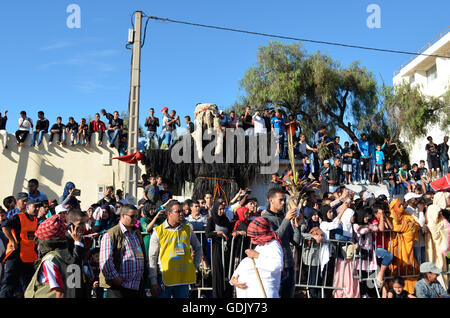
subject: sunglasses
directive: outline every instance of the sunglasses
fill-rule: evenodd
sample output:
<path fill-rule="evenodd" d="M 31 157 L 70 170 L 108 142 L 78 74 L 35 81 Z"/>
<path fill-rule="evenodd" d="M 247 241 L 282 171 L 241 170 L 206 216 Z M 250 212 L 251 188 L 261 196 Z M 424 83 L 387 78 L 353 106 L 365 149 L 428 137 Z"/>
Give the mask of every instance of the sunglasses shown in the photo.
<path fill-rule="evenodd" d="M 139 216 L 138 215 L 134 215 L 124 214 L 130 217 L 132 219 L 138 219 Z"/>

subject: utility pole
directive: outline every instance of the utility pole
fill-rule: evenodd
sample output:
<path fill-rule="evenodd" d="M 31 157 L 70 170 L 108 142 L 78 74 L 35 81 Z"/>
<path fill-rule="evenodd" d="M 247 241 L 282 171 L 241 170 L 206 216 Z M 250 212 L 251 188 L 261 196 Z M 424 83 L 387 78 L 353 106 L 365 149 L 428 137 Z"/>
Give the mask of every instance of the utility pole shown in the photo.
<path fill-rule="evenodd" d="M 139 110 L 140 96 L 140 77 L 141 55 L 141 44 L 142 22 L 142 11 L 136 11 L 135 16 L 135 26 L 134 31 L 132 59 L 131 82 L 130 92 L 129 109 L 128 138 L 128 155 L 138 151 Z M 135 198 L 137 203 L 138 165 L 127 164 L 125 175 L 125 194 L 127 194 L 131 197 Z"/>

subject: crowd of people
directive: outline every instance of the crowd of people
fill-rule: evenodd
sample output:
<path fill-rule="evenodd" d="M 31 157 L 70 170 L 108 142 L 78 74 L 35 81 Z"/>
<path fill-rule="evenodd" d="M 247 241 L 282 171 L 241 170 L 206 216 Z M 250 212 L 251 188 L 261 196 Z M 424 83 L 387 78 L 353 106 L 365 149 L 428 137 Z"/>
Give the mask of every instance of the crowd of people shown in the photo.
<path fill-rule="evenodd" d="M 52 201 L 39 190 L 39 182 L 34 179 L 28 182 L 28 191 L 4 199 L 1 214 L 0 251 L 2 263 L 0 297 L 53 298 L 89 297 L 100 298 L 168 297 L 183 298 L 194 297 L 195 289 L 206 274 L 213 293 L 203 292 L 201 297 L 230 298 L 273 297 L 290 298 L 299 295 L 296 285 L 304 273 L 299 268 L 299 262 L 308 273 L 306 287 L 309 297 L 357 298 L 374 296 L 356 273 L 376 273 L 376 286 L 385 298 L 424 298 L 447 297 L 449 248 L 448 243 L 450 192 L 418 194 L 410 191 L 401 200 L 397 195 L 389 199 L 383 195 L 376 197 L 367 190 L 357 195 L 343 186 L 319 196 L 316 188 L 307 191 L 305 204 L 299 208 L 287 209 L 288 194 L 286 184 L 290 174 L 280 177 L 274 175 L 268 187 L 267 202 L 260 202 L 251 195 L 251 189 L 241 189 L 229 203 L 207 192 L 203 197 L 181 202 L 175 201 L 163 176 L 142 176 L 143 195 L 136 205 L 129 204 L 122 190 L 107 186 L 103 198 L 83 211 L 78 199 L 79 191 L 72 182 L 67 182 L 61 197 Z M 353 253 L 360 255 L 362 263 L 354 262 Z M 73 265 L 79 268 L 79 277 L 74 277 Z M 319 286 L 330 287 L 321 295 Z"/>
<path fill-rule="evenodd" d="M 39 190 L 39 183 L 37 179 L 28 180 L 28 191 L 4 198 L 0 211 L 1 219 L 0 244 L 1 270 L 0 297 L 57 298 L 86 297 L 105 298 L 150 297 L 192 297 L 196 288 L 206 278 L 213 293 L 203 292 L 202 297 L 228 298 L 235 297 L 270 297 L 293 298 L 299 289 L 306 290 L 309 297 L 359 298 L 373 296 L 373 292 L 362 278 L 375 274 L 373 280 L 384 298 L 425 298 L 448 297 L 449 224 L 450 192 L 434 192 L 429 183 L 448 172 L 448 136 L 437 146 L 430 136 L 426 145 L 428 170 L 423 159 L 419 164 L 397 166 L 385 160 L 385 144 L 375 145 L 366 134 L 341 146 L 339 137 L 330 138 L 324 125 L 315 133 L 313 146 L 308 145 L 299 121 L 292 115 L 285 120 L 279 111 L 253 111 L 248 106 L 241 117 L 219 111 L 219 125 L 226 128 L 242 128 L 246 134 L 272 133 L 277 139 L 277 155 L 283 158 L 287 155 L 286 139 L 292 137 L 294 144 L 294 154 L 300 161 L 295 172 L 289 169 L 281 175 L 273 174 L 268 186 L 267 201 L 261 202 L 251 195 L 251 189 L 240 189 L 229 203 L 212 192 L 180 202 L 174 199 L 164 174 L 152 176 L 142 175 L 143 195 L 136 204 L 130 204 L 122 190 L 107 186 L 103 199 L 82 208 L 79 199 L 80 191 L 73 182 L 66 182 L 61 198 L 50 198 Z M 117 112 L 110 114 L 103 109 L 89 124 L 82 118 L 79 124 L 71 116 L 66 126 L 59 117 L 51 128 L 43 112 L 39 112 L 36 127 L 23 110 L 16 135 L 17 146 L 21 147 L 32 130 L 31 146 L 39 147 L 45 134 L 50 132 L 50 146 L 58 135 L 57 144 L 90 145 L 93 133 L 98 133 L 98 144 L 102 145 L 105 131 L 110 147 L 116 147 L 121 155 L 126 154 L 126 137 L 123 121 Z M 144 123 L 148 133 L 140 138 L 140 149 L 168 149 L 178 138 L 177 129 L 181 124 L 176 111 L 163 107 L 162 129 L 153 108 Z M 314 186 L 307 191 L 304 205 L 291 209 L 287 207 L 288 185 L 296 175 L 301 180 L 309 179 Z M 378 184 L 386 185 L 389 194 L 376 197 L 366 189 L 357 194 L 345 187 L 350 184 Z M 316 158 L 319 147 L 325 141 L 331 152 L 330 158 L 319 162 L 318 183 L 313 183 L 314 164 L 310 158 Z M 190 117 L 186 116 L 187 133 L 192 133 L 195 127 Z M 7 116 L 7 110 L 0 119 L 0 132 L 5 131 Z M 109 122 L 107 127 L 100 119 L 105 116 Z M 5 147 L 7 134 L 0 133 Z M 299 284 L 305 274 L 306 270 L 307 281 Z M 327 286 L 325 293 L 319 286 Z"/>
<path fill-rule="evenodd" d="M 427 137 L 428 142 L 424 148 L 427 154 L 427 169 L 425 165 L 425 160 L 421 160 L 419 164 L 415 163 L 410 167 L 406 164 L 398 165 L 387 162 L 384 150 L 386 144 L 375 144 L 368 135 L 363 133 L 360 139 L 355 137 L 351 144 L 346 141 L 341 145 L 339 136 L 330 137 L 324 124 L 314 135 L 313 146 L 308 145 L 306 136 L 302 132 L 301 122 L 293 115 L 285 116 L 280 110 L 253 110 L 248 106 L 239 118 L 233 110 L 226 114 L 222 109 L 218 113 L 219 127 L 233 129 L 242 128 L 245 134 L 271 134 L 276 138 L 277 144 L 276 156 L 287 158 L 288 149 L 286 140 L 291 136 L 294 143 L 294 153 L 297 159 L 303 160 L 314 173 L 316 164 L 310 165 L 312 157 L 318 163 L 319 169 L 327 164 L 332 166 L 335 156 L 340 159 L 340 175 L 331 175 L 337 180 L 330 180 L 335 188 L 339 183 L 348 184 L 385 184 L 391 195 L 401 194 L 414 191 L 419 184 L 425 193 L 430 182 L 448 173 L 449 151 L 448 136 L 445 136 L 441 144 L 436 144 L 431 136 Z M 43 111 L 38 111 L 38 118 L 35 126 L 25 111 L 19 112 L 18 129 L 15 134 L 17 145 L 22 147 L 31 131 L 31 147 L 38 147 L 42 142 L 44 134 L 50 133 L 49 145 L 53 145 L 56 134 L 58 138 L 57 145 L 91 145 L 93 133 L 98 133 L 98 145 L 102 145 L 105 133 L 110 147 L 117 148 L 119 155 L 127 155 L 127 135 L 123 120 L 117 110 L 112 114 L 102 109 L 89 124 L 83 117 L 78 124 L 72 116 L 65 126 L 61 117 L 56 118 L 56 123 L 51 126 Z M 167 149 L 179 139 L 177 128 L 181 126 L 180 118 L 174 110 L 165 107 L 161 109 L 162 124 L 155 115 L 155 110 L 151 107 L 149 116 L 145 120 L 146 134 L 139 129 L 138 150 L 151 149 Z M 3 149 L 7 148 L 6 124 L 8 119 L 6 109 L 0 119 L 0 140 L 3 144 Z M 318 161 L 318 148 L 322 142 L 326 143 L 330 151 L 330 158 L 324 162 Z M 190 117 L 185 115 L 186 134 L 194 133 L 195 126 Z M 100 119 L 102 114 L 108 121 L 108 126 Z"/>
<path fill-rule="evenodd" d="M 43 111 L 39 111 L 36 123 L 27 115 L 26 111 L 21 111 L 18 121 L 18 127 L 15 133 L 16 143 L 18 147 L 22 147 L 27 146 L 26 142 L 28 136 L 31 136 L 31 141 L 28 146 L 39 148 L 43 141 L 45 135 L 49 133 L 49 146 L 55 145 L 62 146 L 74 146 L 79 145 L 89 147 L 93 141 L 92 138 L 97 132 L 98 137 L 97 144 L 102 147 L 105 134 L 110 148 L 116 148 L 119 155 L 127 155 L 127 132 L 123 120 L 119 116 L 119 112 L 109 113 L 103 108 L 100 113 L 96 113 L 93 120 L 89 122 L 85 118 L 81 118 L 78 123 L 73 117 L 69 117 L 67 124 L 63 124 L 63 119 L 59 115 L 56 119 L 56 123 L 50 126 L 50 121 L 46 119 Z M 7 137 L 6 126 L 8 118 L 6 109 L 0 117 L 0 139 L 3 151 L 7 149 Z M 145 145 L 145 137 L 139 139 L 139 150 L 143 150 Z M 105 117 L 108 123 L 107 125 L 101 119 L 101 115 Z"/>

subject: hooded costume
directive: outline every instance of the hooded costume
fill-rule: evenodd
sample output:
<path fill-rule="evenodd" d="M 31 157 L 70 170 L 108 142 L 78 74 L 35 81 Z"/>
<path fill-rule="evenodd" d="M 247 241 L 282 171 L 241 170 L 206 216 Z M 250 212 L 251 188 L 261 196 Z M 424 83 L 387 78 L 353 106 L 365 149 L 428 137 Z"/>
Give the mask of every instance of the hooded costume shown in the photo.
<path fill-rule="evenodd" d="M 450 225 L 446 218 L 439 213 L 443 210 L 446 210 L 447 206 L 446 199 L 450 196 L 450 192 L 437 192 L 434 197 L 433 204 L 428 207 L 427 212 L 427 224 L 429 231 L 425 236 L 427 261 L 435 263 L 438 268 L 444 272 L 447 272 L 447 262 L 446 257 L 450 250 L 450 245 L 449 241 L 450 237 Z M 448 275 L 440 275 L 438 279 L 444 288 L 448 288 Z"/>
<path fill-rule="evenodd" d="M 394 199 L 389 206 L 391 216 L 393 220 L 393 231 L 395 232 L 391 241 L 390 241 L 388 250 L 394 255 L 394 259 L 392 263 L 391 274 L 400 276 L 415 273 L 419 273 L 419 266 L 417 261 L 413 255 L 413 244 L 418 238 L 418 233 L 420 226 L 415 220 L 413 216 L 404 211 L 402 201 L 398 199 Z M 405 288 L 410 294 L 414 293 L 414 286 L 417 280 L 417 277 L 405 277 Z"/>

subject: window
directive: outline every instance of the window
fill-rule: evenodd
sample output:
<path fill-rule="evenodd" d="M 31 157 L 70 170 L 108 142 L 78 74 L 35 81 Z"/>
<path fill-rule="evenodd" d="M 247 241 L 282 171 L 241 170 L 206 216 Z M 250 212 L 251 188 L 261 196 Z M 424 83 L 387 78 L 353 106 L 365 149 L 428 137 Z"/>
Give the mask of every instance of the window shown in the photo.
<path fill-rule="evenodd" d="M 412 83 L 410 84 L 414 83 L 415 79 L 415 77 L 416 76 L 413 75 L 409 76 L 409 77 L 408 81 L 409 79 L 409 83 Z"/>
<path fill-rule="evenodd" d="M 428 83 L 429 83 L 435 79 L 437 78 L 437 69 L 435 64 L 434 66 L 433 66 L 426 72 L 427 78 Z"/>

